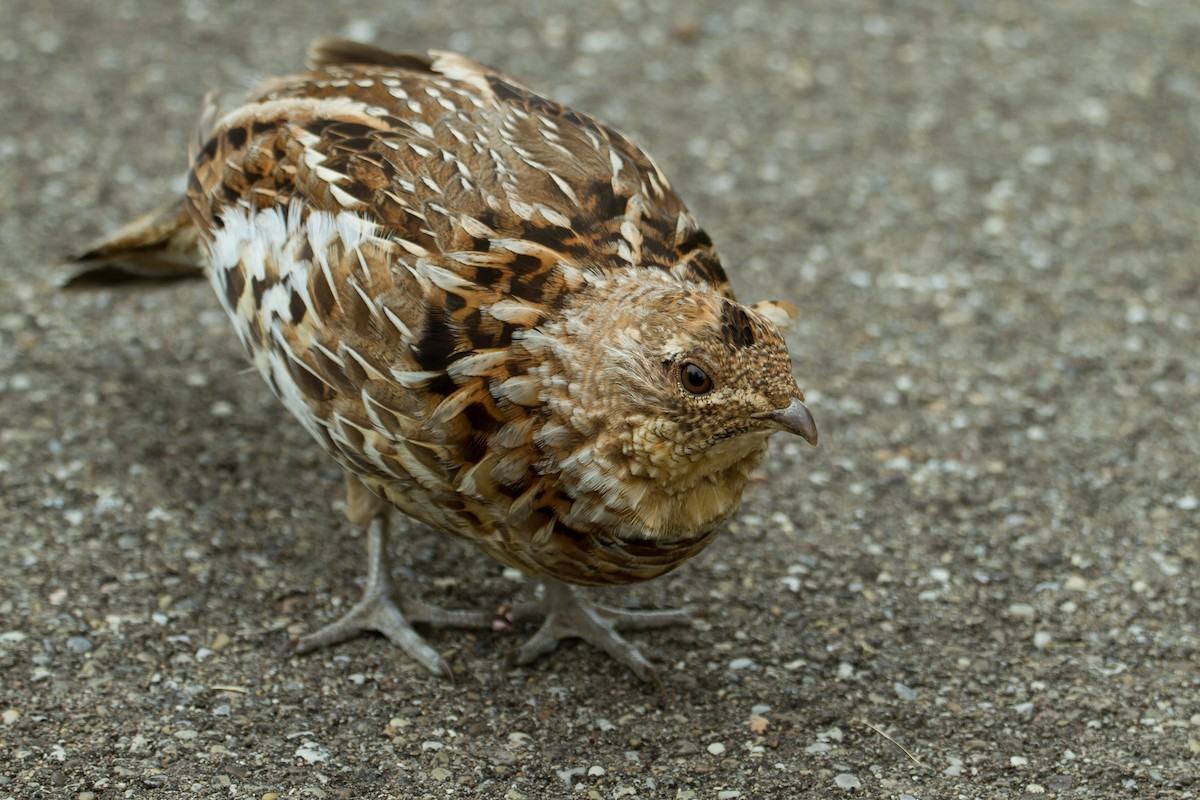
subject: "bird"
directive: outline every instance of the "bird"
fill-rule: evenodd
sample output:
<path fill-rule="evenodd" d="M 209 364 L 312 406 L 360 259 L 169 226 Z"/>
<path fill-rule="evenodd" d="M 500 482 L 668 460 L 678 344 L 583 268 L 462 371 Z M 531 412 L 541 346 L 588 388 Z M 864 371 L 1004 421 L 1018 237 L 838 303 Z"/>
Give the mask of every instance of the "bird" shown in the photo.
<path fill-rule="evenodd" d="M 362 598 L 342 618 L 290 642 L 300 653 L 378 632 L 433 674 L 453 678 L 448 663 L 412 626 L 507 627 L 530 618 L 543 622 L 515 656 L 524 665 L 555 650 L 562 639 L 582 638 L 647 681 L 661 683 L 652 661 L 621 632 L 685 623 L 692 618 L 688 609 L 632 610 L 594 603 L 585 589 L 649 581 L 702 552 L 737 506 L 776 431 L 819 440 L 784 337 L 798 311 L 788 302 L 739 303 L 711 240 L 651 158 L 616 129 L 538 94 L 505 73 L 449 51 L 405 54 L 350 40 L 322 39 L 309 46 L 306 70 L 264 81 L 241 104 L 225 112 L 208 96 L 189 150 L 190 167 L 183 195 L 96 240 L 76 259 L 75 285 L 206 276 L 252 362 L 278 399 L 345 472 L 347 517 L 367 541 L 367 576 Z M 488 611 L 442 609 L 397 591 L 389 570 L 390 515 L 397 511 L 481 549 L 489 557 L 542 583 L 536 600 Z"/>

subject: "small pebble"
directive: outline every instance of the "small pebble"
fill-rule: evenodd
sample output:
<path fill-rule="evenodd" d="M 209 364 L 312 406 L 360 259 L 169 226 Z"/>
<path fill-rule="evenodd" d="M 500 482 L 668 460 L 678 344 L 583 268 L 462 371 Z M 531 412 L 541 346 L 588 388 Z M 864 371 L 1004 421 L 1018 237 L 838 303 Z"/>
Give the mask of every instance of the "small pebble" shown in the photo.
<path fill-rule="evenodd" d="M 1042 631 L 1034 633 L 1033 642 L 1034 647 L 1038 649 L 1044 649 L 1052 643 L 1053 639 L 1052 634 Z"/>
<path fill-rule="evenodd" d="M 569 787 L 574 785 L 574 777 L 585 775 L 586 771 L 582 766 L 569 769 L 556 771 L 557 776 Z"/>
<path fill-rule="evenodd" d="M 1025 792 L 1029 794 L 1043 794 L 1047 791 L 1043 786 L 1032 782 L 1025 787 Z"/>
<path fill-rule="evenodd" d="M 862 786 L 861 782 L 854 774 L 848 773 L 841 773 L 835 777 L 834 782 L 839 788 L 846 789 L 856 789 Z"/>
<path fill-rule="evenodd" d="M 16 722 L 20 718 L 21 714 L 18 710 L 10 708 L 5 710 L 0 716 L 0 720 L 6 725 L 10 725 Z"/>
<path fill-rule="evenodd" d="M 601 766 L 597 765 L 592 765 L 587 771 L 587 775 L 593 777 L 597 777 L 602 776 L 606 774 L 606 770 Z"/>
<path fill-rule="evenodd" d="M 1028 759 L 1024 757 L 1020 756 L 1012 756 L 1010 759 L 1010 765 L 1016 767 L 1023 767 L 1028 765 Z"/>
<path fill-rule="evenodd" d="M 310 764 L 323 762 L 328 760 L 330 756 L 329 751 L 324 747 L 316 742 L 306 740 L 299 746 L 295 752 L 295 757 L 301 759 Z"/>
<path fill-rule="evenodd" d="M 91 641 L 85 637 L 79 636 L 72 636 L 67 639 L 66 646 L 69 651 L 74 654 L 83 654 L 89 652 L 93 646 Z"/>
<path fill-rule="evenodd" d="M 723 755 L 726 751 L 725 745 L 719 742 L 715 742 L 707 746 L 707 750 L 711 755 L 718 756 Z"/>
<path fill-rule="evenodd" d="M 742 796 L 742 792 L 738 790 L 724 790 L 717 793 L 718 800 L 734 800 Z"/>
<path fill-rule="evenodd" d="M 199 735 L 197 731 L 189 729 L 182 729 L 174 732 L 173 736 L 178 739 L 187 741 L 196 739 Z"/>
<path fill-rule="evenodd" d="M 755 662 L 749 658 L 742 657 L 734 659 L 730 662 L 729 667 L 732 670 L 742 670 L 754 666 Z"/>
<path fill-rule="evenodd" d="M 894 690 L 899 698 L 906 702 L 911 702 L 916 700 L 919 694 L 914 690 L 902 683 L 896 682 L 894 685 Z"/>
<path fill-rule="evenodd" d="M 1009 606 L 1008 611 L 1009 615 L 1015 617 L 1028 619 L 1034 617 L 1036 612 L 1032 605 L 1025 603 L 1014 603 Z"/>

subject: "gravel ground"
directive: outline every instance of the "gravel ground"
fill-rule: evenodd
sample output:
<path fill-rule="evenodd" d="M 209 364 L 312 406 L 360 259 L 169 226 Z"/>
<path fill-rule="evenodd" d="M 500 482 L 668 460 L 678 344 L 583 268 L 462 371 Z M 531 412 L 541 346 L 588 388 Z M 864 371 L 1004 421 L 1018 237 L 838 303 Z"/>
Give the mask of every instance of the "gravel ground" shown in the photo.
<path fill-rule="evenodd" d="M 0 260 L 0 798 L 235 797 L 401 798 L 1190 797 L 1199 796 L 1200 398 L 1200 7 L 1194 0 L 690 2 L 405 2 L 237 4 L 5 0 L 0 28 Z M 301 658 L 280 654 L 287 636 L 329 619 L 356 596 L 363 548 L 341 515 L 339 474 L 246 367 L 234 335 L 202 282 L 143 292 L 60 293 L 53 287 L 60 255 L 180 190 L 185 151 L 203 91 L 298 67 L 310 38 L 349 33 L 397 48 L 462 49 L 630 132 L 654 154 L 716 239 L 742 298 L 791 298 L 805 315 L 790 344 L 822 433 L 817 451 L 780 441 L 729 530 L 704 556 L 662 580 L 611 595 L 620 602 L 656 607 L 687 601 L 707 614 L 694 627 L 638 636 L 662 667 L 666 688 L 659 694 L 589 647 L 569 645 L 527 669 L 506 664 L 522 634 L 433 631 L 429 638 L 457 670 L 454 686 L 427 676 L 374 637 Z M 429 601 L 484 609 L 531 591 L 476 552 L 414 524 L 400 529 L 396 576 Z"/>

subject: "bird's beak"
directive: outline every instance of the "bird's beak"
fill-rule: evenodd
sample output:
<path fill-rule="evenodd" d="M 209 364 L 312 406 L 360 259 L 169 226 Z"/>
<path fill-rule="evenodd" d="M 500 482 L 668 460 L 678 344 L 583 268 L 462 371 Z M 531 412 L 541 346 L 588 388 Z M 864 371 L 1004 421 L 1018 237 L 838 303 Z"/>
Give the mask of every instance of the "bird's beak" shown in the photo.
<path fill-rule="evenodd" d="M 810 412 L 799 398 L 793 398 L 787 407 L 757 414 L 758 417 L 773 421 L 780 429 L 799 436 L 814 446 L 818 443 L 818 434 L 815 422 Z"/>

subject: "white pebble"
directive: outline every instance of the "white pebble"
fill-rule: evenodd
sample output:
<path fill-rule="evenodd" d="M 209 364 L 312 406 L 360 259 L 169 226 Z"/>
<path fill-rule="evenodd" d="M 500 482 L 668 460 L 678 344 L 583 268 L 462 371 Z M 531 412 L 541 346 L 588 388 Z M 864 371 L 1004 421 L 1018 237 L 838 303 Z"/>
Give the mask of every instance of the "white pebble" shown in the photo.
<path fill-rule="evenodd" d="M 741 657 L 732 660 L 729 665 L 730 670 L 742 670 L 753 666 L 756 664 L 751 658 Z"/>
<path fill-rule="evenodd" d="M 1087 581 L 1082 577 L 1078 575 L 1072 575 L 1066 579 L 1063 585 L 1066 590 L 1071 591 L 1085 591 L 1087 588 Z"/>
<path fill-rule="evenodd" d="M 1026 793 L 1031 794 L 1044 794 L 1047 790 L 1042 786 L 1035 783 L 1030 783 L 1025 788 Z"/>
<path fill-rule="evenodd" d="M 578 776 L 584 775 L 587 771 L 582 766 L 569 769 L 556 771 L 557 776 L 568 786 L 574 786 L 575 783 L 573 779 Z"/>
<path fill-rule="evenodd" d="M 726 751 L 725 745 L 719 742 L 715 742 L 707 746 L 707 750 L 711 755 L 718 756 L 723 755 Z"/>
<path fill-rule="evenodd" d="M 1176 502 L 1176 507 L 1182 510 L 1194 510 L 1200 507 L 1200 499 L 1195 495 L 1190 494 L 1180 498 Z"/>
<path fill-rule="evenodd" d="M 1008 611 L 1009 615 L 1015 617 L 1028 619 L 1034 617 L 1036 612 L 1032 605 L 1025 603 L 1014 603 L 1009 606 Z"/>
<path fill-rule="evenodd" d="M 1024 757 L 1020 756 L 1012 756 L 1010 759 L 1010 765 L 1016 767 L 1023 767 L 1028 765 L 1028 759 Z"/>
<path fill-rule="evenodd" d="M 314 741 L 304 740 L 295 752 L 295 757 L 303 760 L 308 763 L 320 763 L 328 760 L 330 756 L 330 752 L 325 747 Z"/>
<path fill-rule="evenodd" d="M 1034 634 L 1033 641 L 1035 648 L 1040 649 L 1044 649 L 1052 643 L 1053 639 L 1052 635 L 1050 633 L 1043 631 L 1039 631 Z"/>
<path fill-rule="evenodd" d="M 606 774 L 606 770 L 601 766 L 597 765 L 593 765 L 587 770 L 587 775 L 593 777 L 597 777 L 602 776 Z"/>
<path fill-rule="evenodd" d="M 848 773 L 841 773 L 835 777 L 835 783 L 839 788 L 846 789 L 856 789 L 862 786 L 861 782 L 855 775 Z"/>

